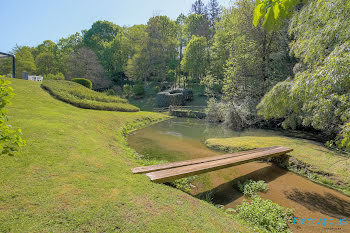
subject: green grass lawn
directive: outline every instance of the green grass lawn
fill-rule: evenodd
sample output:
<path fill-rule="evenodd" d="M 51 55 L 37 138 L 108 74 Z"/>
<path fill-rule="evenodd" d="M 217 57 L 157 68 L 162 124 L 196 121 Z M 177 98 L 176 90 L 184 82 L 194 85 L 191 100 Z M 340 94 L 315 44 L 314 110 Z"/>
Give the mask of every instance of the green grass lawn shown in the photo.
<path fill-rule="evenodd" d="M 133 156 L 134 151 L 127 147 L 123 132 L 166 117 L 159 114 L 144 112 L 128 113 L 91 110 L 78 108 L 55 99 L 41 88 L 39 83 L 21 80 L 11 80 L 16 94 L 9 109 L 10 124 L 21 128 L 27 144 L 14 157 L 0 156 L 0 232 L 235 232 L 247 230 L 221 210 L 178 190 L 162 184 L 152 184 L 145 175 L 133 175 L 130 169 L 138 165 Z"/>
<path fill-rule="evenodd" d="M 304 163 L 311 166 L 307 169 L 317 176 L 309 178 L 324 184 L 338 189 L 344 192 L 345 194 L 350 195 L 350 166 L 348 165 L 350 161 L 350 157 L 344 154 L 341 154 L 328 149 L 321 144 L 310 140 L 297 138 L 285 137 L 275 132 L 271 131 L 269 134 L 265 133 L 260 135 L 252 136 L 247 136 L 243 134 L 241 137 L 225 138 L 213 138 L 206 141 L 207 146 L 214 149 L 226 151 L 236 151 L 247 150 L 256 148 L 273 146 L 277 145 L 292 148 L 294 151 L 289 154 Z M 301 173 L 305 173 L 307 176 L 307 172 L 302 170 Z"/>

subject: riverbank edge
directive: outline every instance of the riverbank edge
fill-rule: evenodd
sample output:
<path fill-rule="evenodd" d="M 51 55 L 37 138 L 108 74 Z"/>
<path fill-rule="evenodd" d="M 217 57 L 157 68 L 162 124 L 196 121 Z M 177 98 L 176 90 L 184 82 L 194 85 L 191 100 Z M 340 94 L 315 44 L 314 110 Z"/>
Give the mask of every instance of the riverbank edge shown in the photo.
<path fill-rule="evenodd" d="M 118 133 L 117 135 L 120 139 L 121 144 L 124 150 L 126 150 L 131 154 L 135 156 L 130 156 L 135 162 L 141 166 L 143 165 L 142 160 L 138 155 L 139 155 L 133 148 L 129 146 L 127 140 L 127 136 L 133 132 L 150 126 L 172 118 L 174 117 L 169 115 L 161 114 L 165 117 L 156 118 L 152 118 L 146 117 L 133 121 L 126 123 Z M 185 193 L 186 193 L 192 197 L 199 200 L 211 205 L 224 214 L 241 225 L 247 229 L 240 228 L 241 232 L 264 232 L 269 233 L 262 228 L 253 225 L 241 219 L 235 217 L 229 210 L 227 211 L 221 207 L 202 199 L 196 197 L 188 192 L 185 191 L 172 185 L 170 185 L 174 188 L 180 190 Z M 159 160 L 158 162 L 160 163 L 164 162 Z M 187 178 L 182 178 L 185 179 Z"/>
<path fill-rule="evenodd" d="M 280 167 L 303 177 L 315 183 L 331 189 L 335 190 L 345 195 L 350 197 L 350 183 L 346 183 L 339 178 L 336 174 L 330 174 L 329 172 L 319 169 L 316 171 L 313 170 L 313 164 L 309 164 L 302 161 L 293 156 L 288 155 L 290 156 L 288 164 L 281 164 L 275 163 Z M 237 147 L 233 147 L 224 145 L 214 144 L 210 144 L 208 141 L 211 139 L 207 139 L 204 144 L 210 149 L 223 152 L 229 153 L 233 153 L 241 151 L 244 151 L 244 149 Z M 341 183 L 344 183 L 341 185 L 334 184 L 334 180 L 328 179 L 330 175 Z M 250 149 L 255 149 L 254 147 Z"/>

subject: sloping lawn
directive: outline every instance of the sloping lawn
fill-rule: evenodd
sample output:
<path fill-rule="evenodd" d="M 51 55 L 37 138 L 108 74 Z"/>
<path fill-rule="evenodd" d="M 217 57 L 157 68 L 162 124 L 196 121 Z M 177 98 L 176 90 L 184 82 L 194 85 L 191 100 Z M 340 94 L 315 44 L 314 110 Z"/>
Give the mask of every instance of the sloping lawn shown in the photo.
<path fill-rule="evenodd" d="M 39 83 L 21 80 L 11 80 L 16 93 L 9 111 L 10 123 L 22 129 L 27 145 L 14 157 L 0 156 L 0 232 L 229 232 L 248 231 L 222 211 L 208 204 L 178 190 L 164 185 L 151 183 L 145 175 L 133 175 L 129 169 L 138 165 L 133 158 L 133 150 L 126 147 L 124 135 L 126 123 L 131 128 L 162 119 L 163 115 L 145 112 L 127 113 L 80 109 L 55 99 L 42 89 Z"/>

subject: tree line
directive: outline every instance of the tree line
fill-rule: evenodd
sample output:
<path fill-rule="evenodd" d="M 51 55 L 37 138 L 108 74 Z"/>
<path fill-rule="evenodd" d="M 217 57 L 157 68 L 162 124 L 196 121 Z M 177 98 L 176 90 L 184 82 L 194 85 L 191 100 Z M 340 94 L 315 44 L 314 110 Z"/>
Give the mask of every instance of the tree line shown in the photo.
<path fill-rule="evenodd" d="M 281 1 L 267 0 L 237 0 L 228 7 L 220 7 L 217 0 L 210 0 L 206 4 L 200 0 L 195 0 L 188 15 L 180 14 L 175 20 L 165 16 L 152 16 L 145 25 L 136 25 L 129 27 L 122 27 L 107 21 L 96 21 L 89 29 L 61 39 L 56 43 L 48 40 L 35 47 L 17 46 L 13 51 L 17 58 L 17 78 L 24 71 L 53 78 L 86 78 L 92 80 L 95 89 L 103 89 L 114 85 L 122 86 L 127 83 L 138 83 L 144 85 L 154 81 L 161 86 L 185 86 L 190 83 L 205 86 L 206 95 L 215 98 L 209 102 L 214 114 L 209 114 L 214 121 L 225 121 L 232 125 L 246 126 L 254 124 L 262 119 L 271 120 L 282 127 L 303 129 L 310 128 L 322 131 L 327 137 L 335 139 L 328 144 L 344 149 L 350 149 L 350 110 L 349 57 L 350 25 L 347 19 L 350 9 L 348 0 L 285 0 Z M 2 60 L 0 66 L 0 74 L 7 74 L 11 72 L 10 61 Z"/>
<path fill-rule="evenodd" d="M 60 39 L 57 43 L 47 40 L 35 47 L 23 46 L 16 46 L 11 53 L 16 54 L 16 76 L 21 77 L 24 71 L 34 74 L 43 75 L 49 78 L 86 78 L 92 81 L 96 89 L 109 87 L 115 85 L 122 85 L 129 82 L 142 82 L 146 83 L 150 81 L 174 83 L 184 76 L 198 79 L 204 76 L 203 68 L 208 59 L 207 51 L 215 33 L 215 23 L 219 20 L 221 9 L 217 0 L 211 0 L 205 5 L 202 0 L 197 0 L 188 15 L 180 14 L 174 21 L 166 16 L 155 16 L 150 18 L 146 25 L 136 25 L 129 27 L 123 27 L 107 21 L 98 21 L 92 24 L 90 29 Z M 8 60 L 2 60 L 0 64 L 0 74 L 4 75 L 9 74 L 11 65 Z M 202 54 L 201 59 L 193 62 L 192 58 L 197 58 L 197 53 Z"/>

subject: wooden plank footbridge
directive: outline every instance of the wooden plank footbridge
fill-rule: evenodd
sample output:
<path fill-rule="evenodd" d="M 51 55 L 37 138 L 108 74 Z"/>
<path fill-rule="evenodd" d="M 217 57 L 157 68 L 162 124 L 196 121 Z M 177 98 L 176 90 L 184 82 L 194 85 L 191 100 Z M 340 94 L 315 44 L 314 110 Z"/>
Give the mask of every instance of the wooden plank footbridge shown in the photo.
<path fill-rule="evenodd" d="M 191 176 L 213 171 L 255 161 L 267 158 L 283 155 L 292 151 L 292 149 L 286 147 L 279 146 L 260 148 L 257 149 L 230 154 L 227 154 L 216 156 L 176 162 L 169 163 L 163 164 L 139 167 L 132 169 L 133 174 L 140 174 L 145 173 L 150 179 L 152 181 L 156 183 L 163 183 L 172 181 L 177 179 Z"/>

